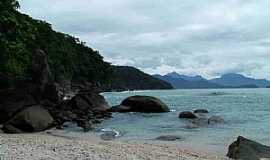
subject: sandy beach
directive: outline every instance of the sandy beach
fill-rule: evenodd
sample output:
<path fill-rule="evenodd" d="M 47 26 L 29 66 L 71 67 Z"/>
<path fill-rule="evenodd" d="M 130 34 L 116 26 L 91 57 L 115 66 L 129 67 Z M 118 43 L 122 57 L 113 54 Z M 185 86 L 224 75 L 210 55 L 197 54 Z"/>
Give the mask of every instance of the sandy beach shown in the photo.
<path fill-rule="evenodd" d="M 203 154 L 204 153 L 197 153 L 169 144 L 153 143 L 150 141 L 121 141 L 117 140 L 109 141 L 103 141 L 96 135 L 92 134 L 88 134 L 79 138 L 73 137 L 67 137 L 58 132 L 49 134 L 45 132 L 40 133 L 30 134 L 0 134 L 0 149 L 1 159 L 8 160 L 82 160 L 221 160 L 226 158 Z"/>

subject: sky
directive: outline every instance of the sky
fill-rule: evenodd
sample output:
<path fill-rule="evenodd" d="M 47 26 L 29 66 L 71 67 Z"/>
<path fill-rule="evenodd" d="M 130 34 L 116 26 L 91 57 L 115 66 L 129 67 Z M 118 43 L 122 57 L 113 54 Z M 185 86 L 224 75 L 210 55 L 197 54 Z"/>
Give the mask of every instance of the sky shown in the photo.
<path fill-rule="evenodd" d="M 99 50 L 105 60 L 117 65 L 125 65 L 134 66 L 150 74 L 165 74 L 174 71 L 182 74 L 191 75 L 201 75 L 207 78 L 213 78 L 228 73 L 238 73 L 257 78 L 265 78 L 270 79 L 270 12 L 269 8 L 270 4 L 270 0 L 167 0 L 60 0 L 20 0 L 21 8 L 21 12 L 28 14 L 35 18 L 44 20 L 52 24 L 53 28 L 58 31 L 64 32 L 75 36 L 79 38 L 92 48 Z"/>

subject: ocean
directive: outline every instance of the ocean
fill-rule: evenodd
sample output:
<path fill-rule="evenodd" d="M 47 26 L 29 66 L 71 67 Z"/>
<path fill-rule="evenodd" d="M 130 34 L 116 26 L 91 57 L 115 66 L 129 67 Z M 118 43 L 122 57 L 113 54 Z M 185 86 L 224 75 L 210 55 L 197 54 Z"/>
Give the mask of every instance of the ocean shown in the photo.
<path fill-rule="evenodd" d="M 114 118 L 106 120 L 97 126 L 97 131 L 102 129 L 119 131 L 122 136 L 118 139 L 127 140 L 151 140 L 163 135 L 176 135 L 182 137 L 182 140 L 178 141 L 170 142 L 183 147 L 190 148 L 196 151 L 208 151 L 208 152 L 222 155 L 226 154 L 229 143 L 230 144 L 240 135 L 245 137 L 262 143 L 266 145 L 270 145 L 270 89 L 194 89 L 190 90 L 154 90 L 122 92 L 113 92 L 103 93 L 110 105 L 118 105 L 126 98 L 133 95 L 142 95 L 153 96 L 159 98 L 167 104 L 170 108 L 171 112 L 167 113 L 155 113 L 151 114 L 147 113 L 113 113 Z M 204 125 L 197 128 L 189 128 L 185 127 L 191 122 L 177 117 L 181 111 L 192 111 L 196 109 L 206 109 L 210 112 L 208 115 L 209 117 L 213 115 L 222 117 L 226 122 L 222 124 Z"/>

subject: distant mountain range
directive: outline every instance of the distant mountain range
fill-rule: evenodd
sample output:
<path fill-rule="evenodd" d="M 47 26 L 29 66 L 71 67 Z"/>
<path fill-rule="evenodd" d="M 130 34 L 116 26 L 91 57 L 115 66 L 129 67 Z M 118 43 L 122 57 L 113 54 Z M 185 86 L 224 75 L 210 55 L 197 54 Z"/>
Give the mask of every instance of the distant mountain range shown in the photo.
<path fill-rule="evenodd" d="M 153 76 L 169 83 L 175 88 L 178 89 L 193 89 L 214 88 L 262 88 L 269 87 L 270 85 L 270 81 L 269 81 L 265 79 L 255 79 L 243 76 L 244 75 L 232 73 L 223 75 L 219 78 L 212 79 L 208 80 L 199 75 L 193 76 L 182 75 L 175 72 L 173 72 L 165 75 L 164 76 L 160 75 L 153 75 Z"/>

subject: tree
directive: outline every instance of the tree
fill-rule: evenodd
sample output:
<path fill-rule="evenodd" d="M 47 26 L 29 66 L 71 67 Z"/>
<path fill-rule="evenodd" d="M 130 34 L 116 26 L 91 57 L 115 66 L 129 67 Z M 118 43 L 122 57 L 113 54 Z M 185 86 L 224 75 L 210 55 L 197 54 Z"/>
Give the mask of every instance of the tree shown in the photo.
<path fill-rule="evenodd" d="M 16 0 L 1 0 L 0 3 L 0 9 L 1 11 L 8 10 L 14 10 L 19 8 L 20 6 L 18 1 Z"/>

